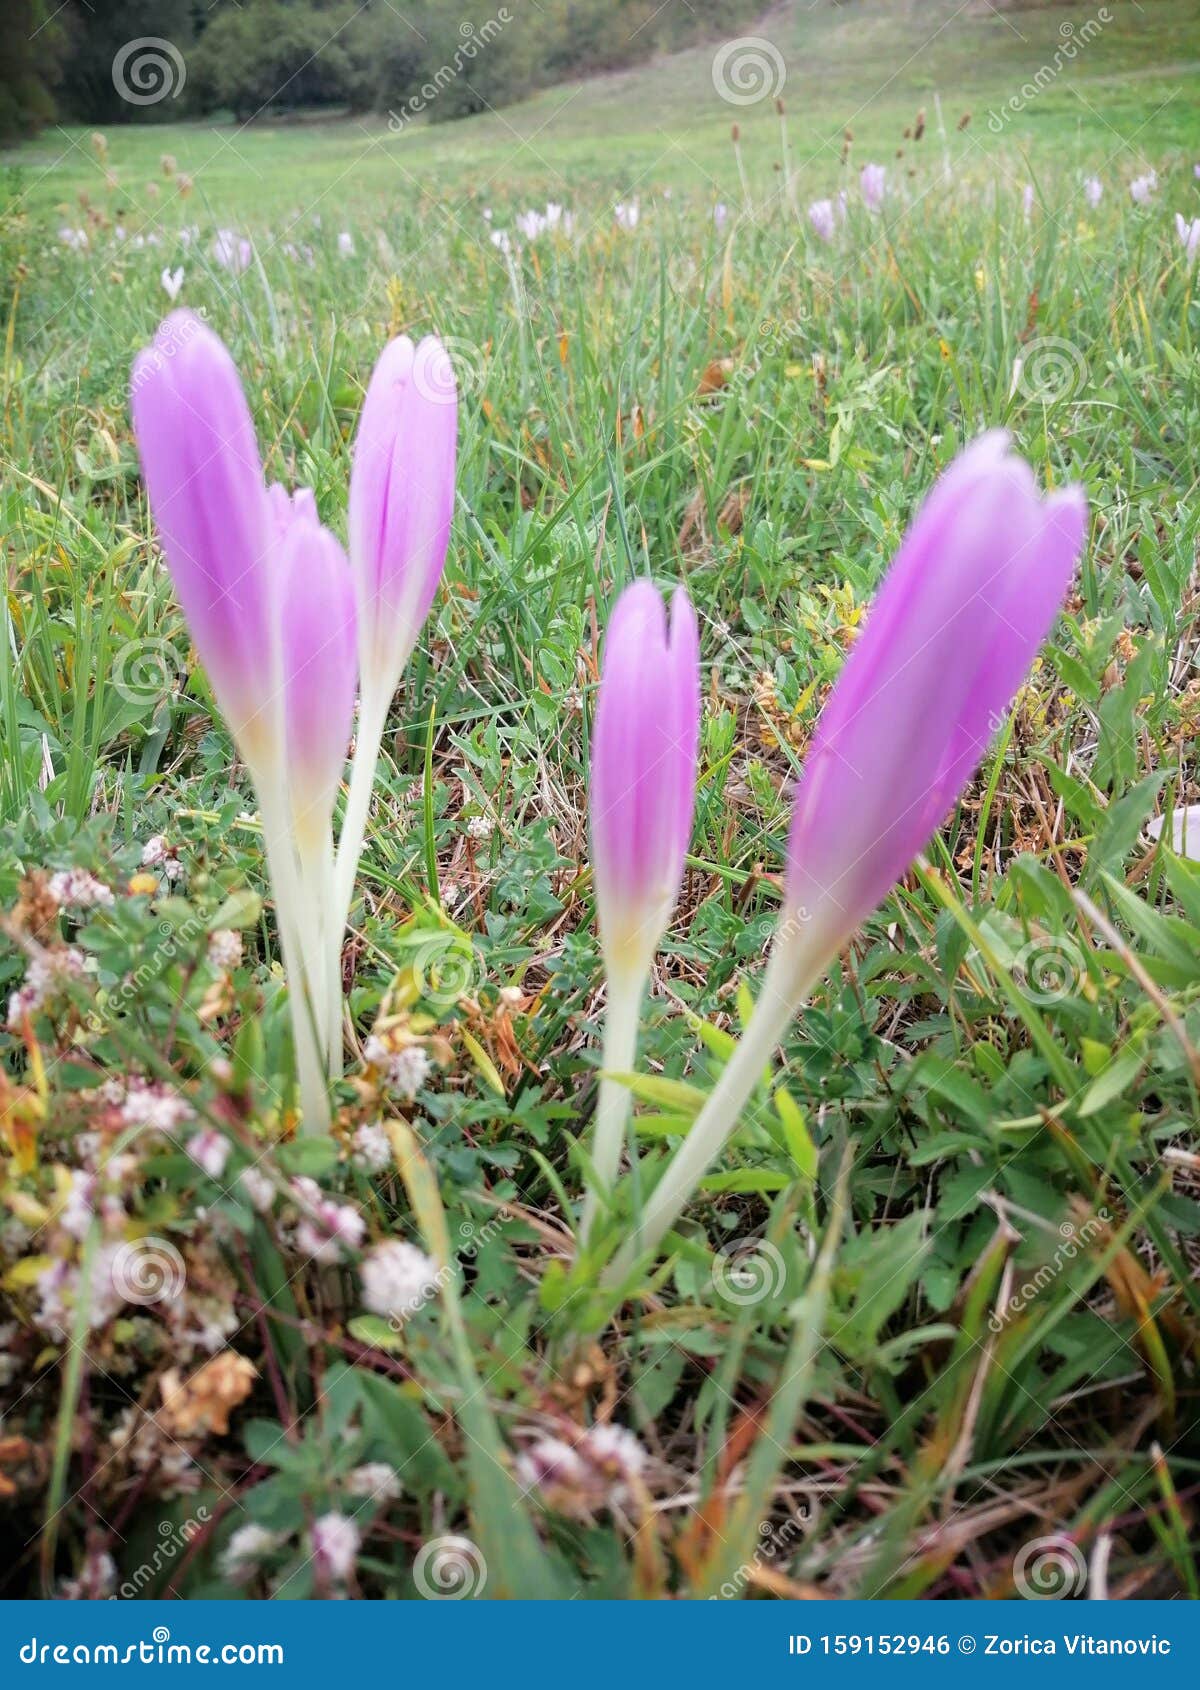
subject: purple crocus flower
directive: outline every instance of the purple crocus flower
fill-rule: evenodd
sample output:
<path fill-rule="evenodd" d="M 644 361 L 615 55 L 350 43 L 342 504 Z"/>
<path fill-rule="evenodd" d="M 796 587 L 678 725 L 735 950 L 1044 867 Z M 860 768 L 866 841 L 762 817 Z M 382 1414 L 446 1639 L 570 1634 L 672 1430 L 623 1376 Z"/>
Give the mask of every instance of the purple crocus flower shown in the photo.
<path fill-rule="evenodd" d="M 822 241 L 828 243 L 833 240 L 836 227 L 836 216 L 833 202 L 829 198 L 813 201 L 808 208 L 808 217 L 813 230 Z"/>
<path fill-rule="evenodd" d="M 592 1229 L 600 1199 L 609 1192 L 617 1174 L 629 1095 L 618 1077 L 634 1067 L 640 1006 L 650 966 L 678 896 L 693 817 L 698 753 L 700 698 L 698 632 L 694 610 L 682 586 L 673 595 L 669 623 L 657 587 L 642 579 L 623 591 L 609 621 L 593 732 L 590 789 L 590 817 L 595 895 L 607 980 L 602 1079 L 596 1116 L 590 1185 L 580 1229 L 585 1240 Z"/>
<path fill-rule="evenodd" d="M 1195 260 L 1200 247 L 1200 217 L 1188 220 L 1180 213 L 1176 213 L 1175 221 L 1178 237 L 1183 246 L 1186 265 L 1190 266 Z"/>
<path fill-rule="evenodd" d="M 364 691 L 386 693 L 386 709 L 431 604 L 444 567 L 453 508 L 457 427 L 457 385 L 449 357 L 438 338 L 426 337 L 416 346 L 406 335 L 390 341 L 377 362 L 367 390 L 355 443 L 349 492 L 349 549 L 359 613 L 360 653 Z"/>
<path fill-rule="evenodd" d="M 591 832 L 597 907 L 608 973 L 643 972 L 656 949 L 678 894 L 693 815 L 699 723 L 698 635 L 695 614 L 685 589 L 675 589 L 669 625 L 659 592 L 649 581 L 639 580 L 623 591 L 609 621 L 593 734 L 590 793 Z"/>
<path fill-rule="evenodd" d="M 1089 206 L 1094 209 L 1099 205 L 1103 194 L 1103 186 L 1099 178 L 1095 176 L 1089 176 L 1084 183 L 1084 194 Z"/>
<path fill-rule="evenodd" d="M 1135 203 L 1139 205 L 1144 205 L 1148 203 L 1156 190 L 1157 186 L 1157 179 L 1156 172 L 1152 169 L 1136 178 L 1130 183 L 1130 194 Z"/>
<path fill-rule="evenodd" d="M 1042 500 L 1027 464 L 1009 453 L 1007 434 L 993 431 L 964 451 L 931 492 L 912 524 L 820 719 L 797 792 L 789 841 L 785 904 L 753 1017 L 707 1101 L 637 1218 L 636 1235 L 615 1260 L 606 1282 L 619 1285 L 639 1255 L 659 1243 L 726 1142 L 806 990 L 913 860 L 971 777 L 1065 596 L 1084 538 L 1087 505 L 1077 486 Z"/>
<path fill-rule="evenodd" d="M 303 861 L 325 848 L 352 727 L 357 681 L 356 619 L 352 579 L 344 550 L 331 532 L 320 524 L 311 491 L 300 488 L 292 500 L 277 484 L 268 490 L 278 534 L 275 557 L 280 616 L 280 664 L 287 765 L 287 781 L 295 838 Z"/>
<path fill-rule="evenodd" d="M 860 174 L 860 187 L 864 203 L 869 211 L 876 212 L 882 208 L 885 191 L 886 172 L 884 167 L 875 163 L 866 163 Z"/>
<path fill-rule="evenodd" d="M 270 662 L 273 599 L 269 558 L 273 536 L 260 457 L 250 414 L 234 362 L 220 339 L 189 311 L 179 310 L 164 319 L 151 346 L 136 357 L 131 378 L 131 408 L 144 478 L 163 550 L 195 644 L 220 706 L 248 763 L 260 767 L 273 756 Z"/>
<path fill-rule="evenodd" d="M 406 335 L 390 342 L 378 359 L 367 389 L 354 448 L 349 495 L 349 552 L 357 609 L 361 703 L 354 764 L 337 855 L 334 903 L 342 926 L 348 912 L 357 862 L 361 851 L 380 744 L 390 702 L 435 595 L 446 558 L 454 499 L 457 431 L 457 380 L 448 353 L 438 337 L 429 336 L 416 345 Z"/>
<path fill-rule="evenodd" d="M 947 813 L 975 769 L 1063 601 L 1083 540 L 1087 506 L 1076 486 L 1041 500 L 1028 465 L 1008 451 L 1008 435 L 993 430 L 963 452 L 935 486 L 910 528 L 819 721 L 796 796 L 788 848 L 788 913 L 800 927 L 815 921 L 825 958 L 841 945 L 898 879 Z"/>

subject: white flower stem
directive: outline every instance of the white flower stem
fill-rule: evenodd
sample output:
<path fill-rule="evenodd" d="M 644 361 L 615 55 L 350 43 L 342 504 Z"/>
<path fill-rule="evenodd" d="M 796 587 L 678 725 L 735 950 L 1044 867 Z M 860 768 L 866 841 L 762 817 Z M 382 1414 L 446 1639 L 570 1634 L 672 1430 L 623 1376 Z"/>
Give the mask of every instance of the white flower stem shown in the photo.
<path fill-rule="evenodd" d="M 364 841 L 370 801 L 391 692 L 369 686 L 364 682 L 361 695 L 360 713 L 348 795 L 336 855 L 333 879 L 333 905 L 331 913 L 336 937 L 331 940 L 339 949 L 352 898 L 355 877 Z"/>
<path fill-rule="evenodd" d="M 600 1082 L 592 1147 L 593 1182 L 586 1193 L 581 1225 L 581 1238 L 586 1242 L 594 1225 L 601 1198 L 610 1196 L 617 1174 L 631 1100 L 628 1087 L 609 1076 L 632 1071 L 635 1065 L 640 1011 L 646 976 L 641 970 L 623 974 L 609 973 L 602 1051 L 603 1077 Z"/>
<path fill-rule="evenodd" d="M 306 916 L 304 888 L 295 858 L 289 818 L 280 781 L 268 775 L 256 779 L 268 869 L 275 894 L 277 919 L 287 981 L 304 1130 L 307 1134 L 328 1134 L 331 1128 L 331 1114 L 312 986 L 320 956 L 311 950 L 310 919 Z"/>
<path fill-rule="evenodd" d="M 603 1276 L 605 1285 L 618 1285 L 626 1279 L 639 1258 L 656 1248 L 684 1207 L 733 1132 L 745 1106 L 762 1076 L 805 991 L 819 971 L 810 953 L 794 943 L 777 943 L 770 956 L 757 1006 L 744 1033 L 708 1099 L 635 1221 L 634 1235 Z"/>

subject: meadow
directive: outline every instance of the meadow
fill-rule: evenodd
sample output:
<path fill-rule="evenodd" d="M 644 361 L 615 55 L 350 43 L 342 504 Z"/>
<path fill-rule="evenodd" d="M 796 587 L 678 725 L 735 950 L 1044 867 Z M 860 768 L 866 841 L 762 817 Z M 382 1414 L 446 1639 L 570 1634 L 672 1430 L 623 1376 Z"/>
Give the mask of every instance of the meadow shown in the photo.
<path fill-rule="evenodd" d="M 0 1595 L 670 1597 L 1196 1596 L 1200 851 L 1174 824 L 1196 803 L 1200 361 L 1193 219 L 1200 217 L 1200 31 L 1190 4 L 1113 5 L 1093 38 L 1094 8 L 784 7 L 763 25 L 788 66 L 782 104 L 721 99 L 709 47 L 452 126 L 344 122 L 51 131 L 5 157 L 0 249 L 6 292 L 0 475 L 7 580 L 0 671 L 0 999 L 42 992 L 0 1032 L 0 1497 L 11 1544 Z M 1067 604 L 978 775 L 927 850 L 811 991 L 727 1150 L 638 1284 L 605 1301 L 580 1266 L 576 1235 L 605 1004 L 588 839 L 587 779 L 599 658 L 611 603 L 628 581 L 685 582 L 699 616 L 703 691 L 699 794 L 684 883 L 644 1012 L 631 1142 L 645 1180 L 685 1136 L 751 1012 L 778 906 L 792 792 L 822 706 L 919 501 L 964 443 L 1004 427 L 1044 488 L 1084 485 L 1089 535 Z M 351 443 L 372 365 L 392 335 L 440 335 L 460 393 L 456 512 L 446 573 L 389 719 L 342 963 L 344 1064 L 330 1133 L 304 1134 L 262 824 L 161 558 L 129 419 L 129 367 L 170 307 L 169 289 L 226 341 L 242 374 L 270 479 L 313 487 L 322 520 L 344 536 Z M 387 1238 L 413 1243 L 438 1265 L 436 1292 L 399 1324 L 371 1311 L 361 1255 Z M 305 1247 L 312 1203 L 355 1211 L 345 1249 Z M 845 190 L 847 208 L 824 240 L 807 207 Z M 882 207 L 864 204 L 859 171 L 886 167 Z M 399 1085 L 378 1050 L 420 1052 Z"/>

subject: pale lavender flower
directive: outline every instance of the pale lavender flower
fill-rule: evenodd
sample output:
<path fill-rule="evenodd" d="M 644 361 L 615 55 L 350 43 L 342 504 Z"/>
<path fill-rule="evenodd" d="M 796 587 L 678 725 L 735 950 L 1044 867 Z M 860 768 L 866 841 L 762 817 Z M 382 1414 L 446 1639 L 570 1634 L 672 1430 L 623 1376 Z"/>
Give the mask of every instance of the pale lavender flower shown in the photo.
<path fill-rule="evenodd" d="M 164 268 L 161 274 L 161 284 L 170 301 L 174 302 L 178 297 L 183 285 L 185 274 L 183 267 L 178 267 L 172 271 L 169 266 Z"/>
<path fill-rule="evenodd" d="M 636 198 L 626 202 L 617 202 L 614 208 L 614 217 L 618 227 L 627 232 L 631 232 L 637 228 L 640 216 L 639 204 Z"/>
<path fill-rule="evenodd" d="M 219 1181 L 224 1171 L 231 1149 L 228 1139 L 215 1128 L 205 1128 L 190 1137 L 186 1145 L 187 1154 L 206 1175 L 215 1181 Z"/>
<path fill-rule="evenodd" d="M 1099 178 L 1095 176 L 1089 176 L 1084 183 L 1084 195 L 1089 206 L 1094 209 L 1100 204 L 1103 193 L 1103 186 Z"/>
<path fill-rule="evenodd" d="M 212 244 L 212 254 L 216 262 L 235 275 L 243 273 L 248 267 L 254 253 L 249 239 L 239 236 L 229 229 L 220 229 Z"/>
<path fill-rule="evenodd" d="M 355 246 L 352 234 L 348 231 L 344 230 L 337 235 L 337 250 L 342 257 L 350 257 L 354 255 Z"/>
<path fill-rule="evenodd" d="M 886 172 L 883 166 L 873 163 L 868 163 L 863 166 L 860 176 L 860 189 L 865 206 L 871 213 L 881 210 L 885 194 Z"/>
<path fill-rule="evenodd" d="M 1177 212 L 1175 220 L 1177 234 L 1184 249 L 1185 262 L 1189 266 L 1193 264 L 1200 249 L 1200 218 L 1194 218 L 1189 221 Z"/>
<path fill-rule="evenodd" d="M 813 230 L 821 240 L 827 243 L 833 240 L 836 227 L 836 220 L 834 204 L 829 198 L 815 200 L 808 207 L 808 217 Z"/>
<path fill-rule="evenodd" d="M 1157 188 L 1157 176 L 1155 171 L 1152 169 L 1146 173 L 1134 179 L 1130 185 L 1130 194 L 1135 203 L 1139 205 L 1145 205 L 1149 202 Z"/>

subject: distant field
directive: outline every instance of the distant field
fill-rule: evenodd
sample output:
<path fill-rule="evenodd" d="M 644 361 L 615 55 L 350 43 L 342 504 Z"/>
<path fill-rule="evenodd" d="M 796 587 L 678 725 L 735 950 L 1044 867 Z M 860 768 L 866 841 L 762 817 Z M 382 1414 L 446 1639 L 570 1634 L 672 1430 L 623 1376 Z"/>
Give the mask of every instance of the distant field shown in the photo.
<path fill-rule="evenodd" d="M 1107 6 L 1073 4 L 1032 10 L 956 0 L 897 4 L 802 2 L 772 11 L 757 27 L 782 55 L 792 160 L 804 185 L 823 192 L 839 184 L 842 130 L 854 130 L 852 161 L 892 156 L 920 106 L 928 110 L 926 139 L 906 152 L 904 169 L 941 148 L 933 102 L 940 96 L 954 168 L 1020 169 L 1024 153 L 1059 164 L 1134 169 L 1182 149 L 1200 150 L 1200 12 L 1193 0 L 1111 0 Z M 397 136 L 381 118 L 242 125 L 128 126 L 110 135 L 111 159 L 127 192 L 157 172 L 159 155 L 170 150 L 215 214 L 265 217 L 290 208 L 298 198 L 316 210 L 359 212 L 423 192 L 501 204 L 513 194 L 650 193 L 664 186 L 726 198 L 738 187 L 728 128 L 739 123 L 747 167 L 766 172 L 778 158 L 779 136 L 771 99 L 743 105 L 724 102 L 714 90 L 712 46 L 593 81 L 557 87 L 519 106 L 445 126 L 414 121 Z M 44 211 L 97 187 L 98 173 L 81 132 L 51 130 L 36 143 L 7 154 L 29 207 Z M 1005 114 L 998 134 L 988 122 L 1016 96 L 1021 109 Z M 964 135 L 953 132 L 966 112 L 972 119 Z"/>

